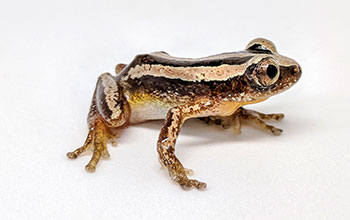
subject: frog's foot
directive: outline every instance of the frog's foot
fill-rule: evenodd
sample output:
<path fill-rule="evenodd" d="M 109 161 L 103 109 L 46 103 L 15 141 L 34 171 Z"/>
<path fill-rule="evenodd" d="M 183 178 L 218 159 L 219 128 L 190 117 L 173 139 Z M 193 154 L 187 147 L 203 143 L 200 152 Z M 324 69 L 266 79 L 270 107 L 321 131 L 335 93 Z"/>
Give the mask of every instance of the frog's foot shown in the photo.
<path fill-rule="evenodd" d="M 173 162 L 174 161 L 175 161 L 172 165 L 168 166 L 165 166 L 161 159 L 159 162 L 161 163 L 162 167 L 167 167 L 169 174 L 173 180 L 179 184 L 183 189 L 189 189 L 193 187 L 197 188 L 198 189 L 202 189 L 206 188 L 206 183 L 198 181 L 199 180 L 189 179 L 188 176 L 194 175 L 194 171 L 193 170 L 188 168 L 184 168 L 180 161 L 179 161 L 175 155 L 172 155 Z"/>
<path fill-rule="evenodd" d="M 115 69 L 115 73 L 118 74 L 128 65 L 126 64 L 118 63 L 120 64 L 117 64 Z"/>
<path fill-rule="evenodd" d="M 189 179 L 187 175 L 191 175 L 193 174 L 193 170 L 186 168 L 184 168 L 180 162 L 176 158 L 174 163 L 172 165 L 168 166 L 169 173 L 173 180 L 179 184 L 183 189 L 189 189 L 193 187 L 197 188 L 198 189 L 202 189 L 206 188 L 206 183 L 193 179 Z"/>
<path fill-rule="evenodd" d="M 265 114 L 252 110 L 246 109 L 242 107 L 241 106 L 234 114 L 230 116 L 215 116 L 203 118 L 199 119 L 204 121 L 208 124 L 215 124 L 220 125 L 224 128 L 228 128 L 232 126 L 233 126 L 234 130 L 234 132 L 238 134 L 241 133 L 241 127 L 242 121 L 249 121 L 254 123 L 264 130 L 265 130 L 275 135 L 280 135 L 283 131 L 283 130 L 275 127 L 266 123 L 265 121 L 279 121 L 283 119 L 285 115 L 281 114 Z"/>
<path fill-rule="evenodd" d="M 109 157 L 109 153 L 106 146 L 107 139 L 108 135 L 106 129 L 102 121 L 97 120 L 91 128 L 90 127 L 89 133 L 83 146 L 79 148 L 72 152 L 68 152 L 67 155 L 68 158 L 73 159 L 77 158 L 78 156 L 84 152 L 89 149 L 93 149 L 93 154 L 91 159 L 87 165 L 85 166 L 86 170 L 90 172 L 94 172 L 96 168 L 96 166 L 99 161 L 101 157 L 107 158 Z"/>

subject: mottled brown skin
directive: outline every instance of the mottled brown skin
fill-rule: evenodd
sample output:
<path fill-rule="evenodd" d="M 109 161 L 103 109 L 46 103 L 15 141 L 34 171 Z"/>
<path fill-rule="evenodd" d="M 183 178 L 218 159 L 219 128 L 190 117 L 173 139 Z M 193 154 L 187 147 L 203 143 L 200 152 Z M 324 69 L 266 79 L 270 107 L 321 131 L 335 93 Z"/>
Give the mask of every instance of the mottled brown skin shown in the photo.
<path fill-rule="evenodd" d="M 234 53 L 226 53 L 208 57 L 195 59 L 187 59 L 172 57 L 163 52 L 139 55 L 128 65 L 119 63 L 116 67 L 116 77 L 106 73 L 99 77 L 93 97 L 88 118 L 89 133 L 83 146 L 66 154 L 70 158 L 76 158 L 88 149 L 93 149 L 93 155 L 90 161 L 86 166 L 87 171 L 94 171 L 100 158 L 109 156 L 106 145 L 108 140 L 113 140 L 119 129 L 124 128 L 131 124 L 141 123 L 150 120 L 165 119 L 165 123 L 161 130 L 157 144 L 157 149 L 160 163 L 166 167 L 172 179 L 184 188 L 194 187 L 198 189 L 206 188 L 206 184 L 202 182 L 188 178 L 189 170 L 185 169 L 175 154 L 175 144 L 183 123 L 190 118 L 198 118 L 209 124 L 217 124 L 227 128 L 233 126 L 235 132 L 240 133 L 242 121 L 251 121 L 263 129 L 275 135 L 280 135 L 283 131 L 265 123 L 266 120 L 280 121 L 284 114 L 265 114 L 243 108 L 244 105 L 260 102 L 287 89 L 296 83 L 301 75 L 300 66 L 293 60 L 279 55 L 273 43 L 265 39 L 259 38 L 250 42 L 245 51 Z"/>

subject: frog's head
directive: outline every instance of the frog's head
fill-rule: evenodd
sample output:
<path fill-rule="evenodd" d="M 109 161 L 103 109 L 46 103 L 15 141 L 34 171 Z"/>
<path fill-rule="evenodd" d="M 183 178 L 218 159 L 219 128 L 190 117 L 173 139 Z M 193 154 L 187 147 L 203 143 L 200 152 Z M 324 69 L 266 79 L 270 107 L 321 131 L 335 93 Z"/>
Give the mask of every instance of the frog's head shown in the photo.
<path fill-rule="evenodd" d="M 246 47 L 246 51 L 251 54 L 253 58 L 249 61 L 249 65 L 247 65 L 245 74 L 245 81 L 247 82 L 249 89 L 249 94 L 250 98 L 255 100 L 269 97 L 284 91 L 294 85 L 299 79 L 302 73 L 300 65 L 294 60 L 278 54 L 275 45 L 271 41 L 261 38 L 250 41 Z"/>

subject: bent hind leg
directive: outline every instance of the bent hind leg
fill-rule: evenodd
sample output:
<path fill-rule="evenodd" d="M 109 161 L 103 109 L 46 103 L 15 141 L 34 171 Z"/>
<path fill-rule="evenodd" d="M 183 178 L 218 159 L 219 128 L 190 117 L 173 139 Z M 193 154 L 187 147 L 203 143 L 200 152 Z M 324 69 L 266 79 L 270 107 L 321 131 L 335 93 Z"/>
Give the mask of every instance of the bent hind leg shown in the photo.
<path fill-rule="evenodd" d="M 101 157 L 109 157 L 109 155 L 106 144 L 109 139 L 112 143 L 114 142 L 115 128 L 125 125 L 129 118 L 130 114 L 129 106 L 122 92 L 122 90 L 114 79 L 108 72 L 100 76 L 97 82 L 88 117 L 89 133 L 83 146 L 71 152 L 67 153 L 67 157 L 74 159 L 84 152 L 90 149 L 94 152 L 90 161 L 86 166 L 86 170 L 91 172 L 95 171 L 96 166 Z"/>
<path fill-rule="evenodd" d="M 283 119 L 284 115 L 280 113 L 278 114 L 266 114 L 251 110 L 241 107 L 233 114 L 229 116 L 214 116 L 199 118 L 201 120 L 205 122 L 210 125 L 213 124 L 221 125 L 224 128 L 229 128 L 233 125 L 234 132 L 238 134 L 241 133 L 241 127 L 242 121 L 248 121 L 252 122 L 264 130 L 272 134 L 277 136 L 281 134 L 283 130 L 275 127 L 266 123 L 265 121 L 279 121 Z"/>

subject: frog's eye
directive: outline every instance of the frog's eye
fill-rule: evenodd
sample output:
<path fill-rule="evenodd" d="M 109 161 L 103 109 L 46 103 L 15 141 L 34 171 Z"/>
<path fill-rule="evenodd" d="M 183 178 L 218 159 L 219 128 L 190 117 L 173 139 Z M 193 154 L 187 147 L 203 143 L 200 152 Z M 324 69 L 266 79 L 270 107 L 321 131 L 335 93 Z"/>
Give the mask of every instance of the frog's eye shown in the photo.
<path fill-rule="evenodd" d="M 266 39 L 262 38 L 258 38 L 249 42 L 247 46 L 246 45 L 246 50 L 251 52 L 270 53 L 277 53 L 277 50 L 275 45 L 270 41 Z"/>
<path fill-rule="evenodd" d="M 255 67 L 252 73 L 252 77 L 256 84 L 267 87 L 268 86 L 270 86 L 275 83 L 278 79 L 280 75 L 279 66 L 277 62 L 272 58 L 266 58 L 262 60 L 255 66 Z"/>

